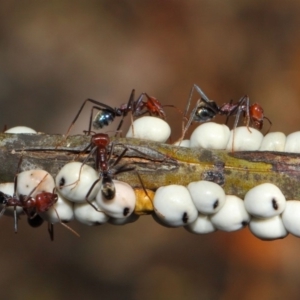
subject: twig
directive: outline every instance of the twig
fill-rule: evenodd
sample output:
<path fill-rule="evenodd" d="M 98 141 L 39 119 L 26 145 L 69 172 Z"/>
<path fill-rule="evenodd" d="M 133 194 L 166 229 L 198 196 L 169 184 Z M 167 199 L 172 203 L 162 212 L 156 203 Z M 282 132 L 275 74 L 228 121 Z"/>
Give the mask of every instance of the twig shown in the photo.
<path fill-rule="evenodd" d="M 115 139 L 116 145 L 114 149 L 116 155 L 124 150 L 124 145 L 129 149 L 121 161 L 121 165 L 134 166 L 142 179 L 144 186 L 152 196 L 158 187 L 172 184 L 187 185 L 192 181 L 205 180 L 213 181 L 221 185 L 224 189 L 226 194 L 232 194 L 242 198 L 249 189 L 261 183 L 268 182 L 275 184 L 279 187 L 287 199 L 300 199 L 300 158 L 298 154 L 275 152 L 237 152 L 233 153 L 219 150 L 192 149 L 134 139 L 121 139 Z M 22 134 L 18 135 L 6 134 L 0 134 L 0 182 L 6 182 L 13 181 L 20 156 L 24 155 L 20 170 L 37 169 L 43 169 L 55 176 L 63 165 L 75 159 L 83 160 L 87 154 L 77 156 L 90 143 L 90 137 L 83 135 L 70 136 L 66 139 L 60 135 L 52 135 L 40 134 L 36 135 Z M 138 213 L 148 213 L 152 211 L 152 207 L 147 200 L 139 179 L 135 172 L 124 172 L 116 175 L 116 179 L 125 181 L 135 188 L 138 196 Z M 93 157 L 88 163 L 94 165 Z"/>

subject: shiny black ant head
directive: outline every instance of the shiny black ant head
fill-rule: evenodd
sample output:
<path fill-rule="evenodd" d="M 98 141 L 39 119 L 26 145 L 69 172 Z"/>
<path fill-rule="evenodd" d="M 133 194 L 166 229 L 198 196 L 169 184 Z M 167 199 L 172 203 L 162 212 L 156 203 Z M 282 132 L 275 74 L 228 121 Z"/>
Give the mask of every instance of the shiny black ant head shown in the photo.
<path fill-rule="evenodd" d="M 102 181 L 101 192 L 103 197 L 107 200 L 112 200 L 115 196 L 115 186 L 111 178 L 109 177 L 103 177 Z"/>
<path fill-rule="evenodd" d="M 107 126 L 113 122 L 115 117 L 119 115 L 115 113 L 117 112 L 116 111 L 112 109 L 101 109 L 95 116 L 93 122 L 93 128 L 96 129 L 101 129 L 106 126 Z"/>

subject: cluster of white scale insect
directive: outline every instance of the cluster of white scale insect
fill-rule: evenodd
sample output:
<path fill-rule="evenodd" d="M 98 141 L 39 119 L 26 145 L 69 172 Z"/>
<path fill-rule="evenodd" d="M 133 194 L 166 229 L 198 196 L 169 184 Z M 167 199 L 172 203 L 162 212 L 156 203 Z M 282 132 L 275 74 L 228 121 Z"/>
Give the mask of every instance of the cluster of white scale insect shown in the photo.
<path fill-rule="evenodd" d="M 257 237 L 264 240 L 271 240 L 283 238 L 289 233 L 300 237 L 300 201 L 291 199 L 287 201 L 278 187 L 270 183 L 260 184 L 249 190 L 243 200 L 234 195 L 226 195 L 222 187 L 213 182 L 201 180 L 196 182 L 191 182 L 188 186 L 174 185 L 160 187 L 156 192 L 153 201 L 154 211 L 152 215 L 157 222 L 168 227 L 178 227 L 182 226 L 190 232 L 198 234 L 205 234 L 219 230 L 230 232 L 249 226 L 250 231 Z M 91 225 L 96 225 L 108 222 L 117 225 L 121 225 L 136 221 L 139 216 L 134 213 L 136 201 L 135 193 L 131 186 L 123 182 L 113 180 L 116 191 L 115 197 L 110 200 L 105 199 L 101 192 L 101 180 L 96 184 L 90 192 L 91 186 L 99 177 L 98 172 L 91 167 L 77 162 L 72 162 L 65 165 L 57 175 L 55 181 L 49 173 L 45 178 L 45 170 L 34 170 L 22 172 L 18 175 L 16 194 L 28 195 L 38 185 L 32 196 L 41 191 L 54 192 L 58 194 L 58 201 L 47 212 L 41 213 L 42 218 L 54 224 L 61 221 L 68 222 L 74 219 L 84 224 Z M 199 147 L 208 149 L 236 151 L 269 151 L 300 152 L 300 132 L 296 132 L 286 136 L 280 132 L 271 132 L 265 136 L 259 131 L 251 127 L 238 127 L 230 131 L 226 125 L 209 122 L 202 124 L 195 129 L 191 135 L 190 140 L 183 140 L 177 143 L 183 147 Z M 159 118 L 148 116 L 144 116 L 134 121 L 126 136 L 150 140 L 158 142 L 166 142 L 171 134 L 171 129 L 165 121 Z M 0 184 L 0 191 L 6 194 L 13 195 L 14 191 L 14 183 Z M 12 208 L 8 207 L 5 214 L 12 215 Z M 20 133 L 20 131 L 12 129 L 6 132 L 15 133 Z M 17 206 L 17 213 L 22 214 L 22 208 Z M 89 192 L 88 201 L 86 197 Z"/>

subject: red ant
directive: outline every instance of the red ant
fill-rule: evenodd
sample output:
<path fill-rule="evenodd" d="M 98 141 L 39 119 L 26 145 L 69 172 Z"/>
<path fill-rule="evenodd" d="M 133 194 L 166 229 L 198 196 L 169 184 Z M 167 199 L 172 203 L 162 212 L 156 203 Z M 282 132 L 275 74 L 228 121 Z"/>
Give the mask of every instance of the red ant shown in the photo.
<path fill-rule="evenodd" d="M 122 125 L 124 119 L 130 111 L 134 117 L 142 116 L 147 113 L 151 115 L 158 116 L 164 119 L 167 117 L 162 107 L 176 107 L 172 105 L 162 105 L 155 97 L 150 97 L 147 93 L 143 93 L 139 96 L 137 100 L 134 100 L 135 90 L 133 89 L 128 100 L 127 104 L 122 104 L 119 108 L 114 108 L 108 105 L 98 101 L 89 98 L 84 101 L 74 119 L 68 129 L 66 136 L 68 136 L 72 127 L 78 118 L 84 107 L 87 102 L 90 102 L 96 105 L 92 107 L 90 117 L 89 123 L 89 127 L 87 133 L 89 134 L 91 131 L 92 125 L 94 129 L 100 129 L 108 125 L 113 122 L 116 117 L 122 117 L 116 130 L 118 132 Z M 98 109 L 99 113 L 98 111 L 93 120 L 93 111 Z M 146 100 L 144 99 L 146 96 Z"/>
<path fill-rule="evenodd" d="M 6 207 L 13 207 L 14 211 L 14 228 L 16 234 L 18 230 L 18 220 L 16 208 L 18 207 L 22 207 L 29 220 L 35 219 L 38 215 L 38 213 L 42 213 L 45 212 L 56 203 L 58 199 L 58 195 L 56 193 L 44 192 L 39 193 L 34 197 L 31 196 L 38 187 L 40 183 L 41 184 L 48 174 L 46 174 L 37 186 L 27 195 L 18 195 L 18 197 L 16 193 L 17 181 L 17 176 L 15 177 L 14 184 L 14 192 L 13 196 L 8 195 L 0 191 L 0 204 L 4 206 L 1 211 L 0 216 L 4 214 Z M 54 209 L 61 224 L 72 232 L 76 235 L 79 236 L 77 232 L 72 229 L 61 221 L 57 212 L 55 208 Z M 48 229 L 50 237 L 52 241 L 54 232 L 53 229 L 53 224 L 49 223 Z M 30 225 L 35 224 L 29 221 Z M 39 219 L 38 227 L 41 223 Z"/>
<path fill-rule="evenodd" d="M 200 94 L 201 98 L 197 102 L 196 106 L 192 111 L 189 118 L 187 123 L 183 129 L 183 137 L 187 130 L 193 121 L 196 122 L 204 122 L 209 121 L 217 115 L 226 115 L 226 125 L 230 116 L 236 116 L 233 128 L 237 127 L 238 123 L 241 113 L 243 113 L 245 120 L 246 125 L 249 131 L 249 122 L 255 128 L 261 130 L 263 126 L 263 121 L 264 119 L 268 120 L 271 128 L 272 123 L 264 114 L 263 108 L 257 103 L 252 104 L 250 105 L 249 97 L 246 95 L 240 98 L 240 100 L 236 103 L 232 103 L 232 99 L 229 103 L 225 103 L 221 106 L 218 106 L 215 101 L 209 100 L 208 98 L 200 88 L 200 87 L 194 84 L 191 90 L 186 107 L 185 111 L 184 116 L 186 116 L 188 111 L 194 90 L 195 90 Z M 268 131 L 271 129 L 269 127 Z"/>

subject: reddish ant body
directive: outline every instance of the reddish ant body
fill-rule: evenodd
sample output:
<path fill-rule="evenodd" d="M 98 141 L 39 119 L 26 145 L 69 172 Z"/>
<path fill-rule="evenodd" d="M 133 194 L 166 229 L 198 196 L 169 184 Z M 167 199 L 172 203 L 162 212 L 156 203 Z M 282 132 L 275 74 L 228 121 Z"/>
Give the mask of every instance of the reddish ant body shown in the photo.
<path fill-rule="evenodd" d="M 27 216 L 29 224 L 33 227 L 37 227 L 43 223 L 38 216 L 39 213 L 47 212 L 58 200 L 58 196 L 56 193 L 44 192 L 39 193 L 34 197 L 31 196 L 38 187 L 38 185 L 31 191 L 29 195 L 18 195 L 18 197 L 16 193 L 17 179 L 16 175 L 14 185 L 14 192 L 13 196 L 8 195 L 0 191 L 0 203 L 3 207 L 0 213 L 0 217 L 4 214 L 6 207 L 13 207 L 14 211 L 14 229 L 16 234 L 18 230 L 18 219 L 16 211 L 17 207 L 21 207 Z M 60 223 L 76 235 L 79 236 L 75 231 L 61 221 L 57 212 L 54 207 L 54 209 L 60 222 Z M 51 240 L 53 240 L 53 224 L 49 223 L 48 229 L 50 236 Z M 29 221 L 37 219 L 38 221 L 37 223 Z M 45 179 L 48 174 L 46 174 L 39 184 Z"/>
<path fill-rule="evenodd" d="M 116 130 L 118 132 L 122 125 L 124 119 L 130 111 L 134 117 L 141 116 L 147 113 L 151 115 L 158 116 L 164 119 L 167 117 L 162 107 L 175 107 L 172 105 L 162 105 L 155 97 L 150 97 L 147 93 L 143 93 L 139 96 L 137 100 L 134 100 L 135 90 L 133 89 L 128 100 L 127 104 L 122 104 L 120 107 L 114 108 L 106 104 L 89 98 L 84 101 L 75 117 L 67 131 L 66 135 L 67 137 L 72 127 L 78 118 L 84 107 L 87 102 L 90 102 L 96 105 L 92 107 L 90 117 L 89 123 L 89 127 L 87 133 L 89 134 L 91 131 L 92 125 L 94 129 L 100 129 L 108 125 L 113 122 L 116 117 L 122 117 Z M 93 111 L 98 109 L 99 113 L 98 111 L 93 120 Z"/>
<path fill-rule="evenodd" d="M 196 122 L 204 122 L 209 121 L 217 115 L 222 115 L 226 116 L 226 125 L 230 116 L 236 116 L 233 128 L 236 128 L 240 117 L 241 113 L 243 113 L 245 120 L 246 125 L 249 130 L 249 122 L 255 128 L 262 130 L 264 118 L 269 121 L 271 127 L 272 123 L 264 114 L 263 108 L 257 103 L 252 104 L 250 105 L 249 97 L 246 95 L 240 98 L 240 100 L 236 103 L 232 103 L 232 101 L 228 103 L 224 103 L 222 106 L 218 106 L 215 101 L 209 100 L 202 90 L 198 86 L 194 84 L 191 90 L 184 115 L 186 116 L 188 111 L 194 90 L 195 90 L 200 94 L 201 98 L 197 103 L 195 107 L 192 111 L 189 119 L 183 130 L 183 136 L 193 121 Z"/>

